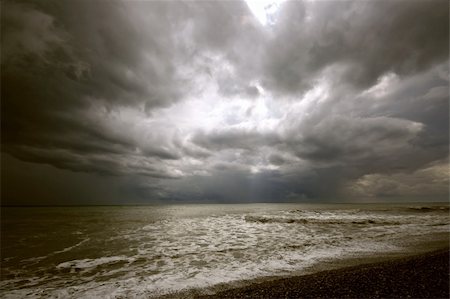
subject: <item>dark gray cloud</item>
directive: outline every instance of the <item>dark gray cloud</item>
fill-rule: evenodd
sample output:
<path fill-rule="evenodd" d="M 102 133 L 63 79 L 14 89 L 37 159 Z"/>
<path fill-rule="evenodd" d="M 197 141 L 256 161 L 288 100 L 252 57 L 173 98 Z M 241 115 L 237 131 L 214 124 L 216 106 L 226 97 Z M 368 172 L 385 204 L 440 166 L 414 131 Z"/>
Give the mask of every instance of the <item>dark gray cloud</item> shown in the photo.
<path fill-rule="evenodd" d="M 117 195 L 107 192 L 112 202 L 183 201 L 255 201 L 342 200 L 361 197 L 366 187 L 368 198 L 430 195 L 431 200 L 448 194 L 442 187 L 449 177 L 441 170 L 448 162 L 449 127 L 448 1 L 286 1 L 267 26 L 260 24 L 243 1 L 51 1 L 39 2 L 22 0 L 2 2 L 1 97 L 2 153 L 6 158 L 2 170 L 8 203 L 22 203 L 26 193 L 17 191 L 21 179 L 44 198 L 41 203 L 57 203 L 65 188 L 51 188 L 51 192 L 38 191 L 40 184 L 47 189 L 53 175 L 61 175 L 70 190 L 85 187 L 82 195 L 95 203 L 110 181 Z M 76 204 L 76 197 L 66 200 Z M 420 179 L 420 188 L 414 187 Z"/>
<path fill-rule="evenodd" d="M 43 161 L 48 162 L 47 155 L 54 161 L 61 157 L 62 161 L 58 165 L 65 167 L 69 165 L 86 170 L 93 170 L 97 168 L 102 172 L 104 163 L 86 163 L 93 165 L 84 167 L 80 163 L 80 155 L 101 153 L 128 154 L 133 148 L 133 140 L 100 127 L 92 120 L 80 117 L 80 111 L 87 109 L 96 101 L 100 102 L 108 109 L 114 109 L 114 105 L 126 105 L 138 101 L 150 106 L 166 103 L 170 93 L 175 93 L 175 89 L 167 87 L 162 94 L 157 90 L 162 85 L 173 82 L 170 59 L 162 59 L 162 65 L 157 67 L 142 66 L 141 61 L 145 55 L 146 44 L 156 44 L 159 48 L 151 47 L 152 51 L 164 52 L 170 45 L 158 42 L 139 32 L 139 28 L 134 27 L 125 7 L 116 2 L 66 1 L 57 1 L 42 3 L 4 3 L 2 11 L 2 19 L 5 25 L 2 29 L 2 51 L 7 52 L 2 57 L 2 120 L 4 149 L 27 160 L 27 153 L 31 153 L 28 159 L 38 161 L 41 154 Z M 66 151 L 66 154 L 58 154 L 58 151 Z M 116 172 L 113 167 L 109 172 Z M 111 26 L 115 23 L 121 26 Z"/>
<path fill-rule="evenodd" d="M 132 107 L 148 114 L 156 107 L 164 107 L 183 99 L 192 87 L 192 72 L 198 70 L 203 64 L 190 66 L 192 58 L 213 56 L 227 48 L 232 49 L 238 29 L 244 3 L 219 2 L 196 5 L 192 3 L 148 2 L 124 3 L 117 1 L 54 1 L 43 3 L 28 1 L 7 1 L 3 4 L 2 23 L 2 121 L 4 150 L 23 159 L 38 162 L 41 154 L 43 163 L 48 163 L 46 156 L 63 157 L 58 151 L 67 152 L 58 166 L 76 165 L 80 163 L 80 155 L 110 154 L 104 158 L 113 164 L 120 159 L 120 155 L 137 155 L 136 150 L 145 157 L 153 157 L 161 159 L 178 159 L 180 150 L 175 149 L 170 140 L 163 142 L 157 136 L 148 142 L 137 142 L 143 137 L 130 135 L 126 128 L 111 128 L 111 123 L 121 107 Z M 226 81 L 220 89 L 224 93 L 236 93 L 244 89 L 247 94 L 257 94 L 254 87 L 234 83 L 226 88 Z M 89 171 L 105 172 L 96 159 L 83 158 L 85 167 L 74 167 Z M 125 173 L 126 168 L 117 163 L 109 172 Z M 217 81 L 223 81 L 223 77 L 217 76 Z M 101 118 L 110 120 L 102 123 Z"/>
<path fill-rule="evenodd" d="M 264 62 L 265 81 L 268 86 L 281 92 L 300 92 L 314 85 L 314 81 L 327 68 L 336 68 L 340 78 L 344 83 L 350 83 L 363 88 L 372 85 L 379 77 L 387 72 L 394 72 L 400 75 L 409 75 L 425 70 L 434 64 L 444 61 L 448 58 L 448 14 L 449 6 L 448 1 L 422 1 L 316 1 L 312 3 L 297 1 L 288 1 L 281 11 L 280 23 L 274 28 L 275 36 L 268 44 Z"/>

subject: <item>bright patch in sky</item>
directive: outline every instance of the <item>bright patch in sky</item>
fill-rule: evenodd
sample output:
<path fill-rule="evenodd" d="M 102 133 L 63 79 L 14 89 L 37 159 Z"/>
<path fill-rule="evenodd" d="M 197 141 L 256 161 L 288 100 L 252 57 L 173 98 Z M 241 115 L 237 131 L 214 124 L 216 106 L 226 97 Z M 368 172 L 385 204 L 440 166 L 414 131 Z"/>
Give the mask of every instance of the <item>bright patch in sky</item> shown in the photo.
<path fill-rule="evenodd" d="M 280 6 L 284 0 L 245 0 L 248 6 L 253 14 L 258 20 L 262 25 L 271 25 L 275 23 L 275 19 L 276 13 L 279 9 Z"/>

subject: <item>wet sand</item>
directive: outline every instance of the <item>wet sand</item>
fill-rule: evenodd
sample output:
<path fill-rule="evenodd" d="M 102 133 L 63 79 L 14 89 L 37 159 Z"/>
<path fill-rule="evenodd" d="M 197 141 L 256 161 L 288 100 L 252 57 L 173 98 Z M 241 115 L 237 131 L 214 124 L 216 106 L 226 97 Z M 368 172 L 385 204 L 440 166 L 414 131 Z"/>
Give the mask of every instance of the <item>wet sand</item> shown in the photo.
<path fill-rule="evenodd" d="M 195 298 L 449 298 L 449 248 L 405 258 L 398 258 L 393 260 L 319 272 L 314 274 L 280 279 L 252 284 L 248 286 L 232 289 L 205 296 L 199 296 Z"/>

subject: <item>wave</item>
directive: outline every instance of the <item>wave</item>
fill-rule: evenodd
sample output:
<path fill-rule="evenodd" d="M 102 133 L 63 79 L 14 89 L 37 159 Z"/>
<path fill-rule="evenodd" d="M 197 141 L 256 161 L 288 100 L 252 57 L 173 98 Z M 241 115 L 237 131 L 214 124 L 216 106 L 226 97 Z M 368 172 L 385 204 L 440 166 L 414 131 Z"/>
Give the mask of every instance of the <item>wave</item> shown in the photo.
<path fill-rule="evenodd" d="M 429 224 L 429 226 L 442 226 L 449 225 L 450 223 L 446 222 L 442 222 L 442 223 Z"/>
<path fill-rule="evenodd" d="M 448 206 L 411 206 L 407 208 L 408 211 L 423 212 L 430 212 L 437 211 L 448 212 L 450 209 L 450 207 Z"/>
<path fill-rule="evenodd" d="M 90 241 L 90 238 L 87 238 L 74 245 L 69 247 L 67 247 L 61 250 L 53 252 L 53 254 L 57 254 L 67 252 L 77 247 L 78 247 L 87 242 Z"/>
<path fill-rule="evenodd" d="M 34 257 L 23 260 L 25 262 L 29 262 L 36 263 L 40 262 L 40 261 L 61 253 L 67 252 L 75 248 L 80 246 L 86 242 L 87 242 L 91 239 L 89 238 L 87 238 L 72 246 L 68 247 L 67 247 L 61 250 L 55 251 L 49 254 L 44 256 Z"/>
<path fill-rule="evenodd" d="M 306 218 L 273 218 L 265 216 L 252 216 L 248 215 L 244 217 L 246 222 L 267 223 L 284 223 L 291 224 L 295 223 L 300 224 L 358 224 L 362 225 L 367 224 L 373 224 L 394 225 L 398 225 L 402 223 L 395 221 L 383 221 L 371 219 L 354 220 L 344 219 L 337 220 L 337 219 L 330 220 L 330 219 Z"/>
<path fill-rule="evenodd" d="M 134 259 L 126 256 L 111 256 L 107 257 L 103 257 L 94 259 L 88 259 L 74 260 L 66 262 L 61 263 L 56 266 L 58 269 L 67 268 L 84 269 L 91 268 L 95 268 L 95 267 L 104 265 L 122 262 L 127 263 L 134 261 Z"/>
<path fill-rule="evenodd" d="M 299 223 L 304 224 L 308 223 L 308 220 L 304 219 L 286 218 L 273 218 L 261 216 L 245 216 L 244 218 L 246 222 L 250 222 L 267 223 Z"/>

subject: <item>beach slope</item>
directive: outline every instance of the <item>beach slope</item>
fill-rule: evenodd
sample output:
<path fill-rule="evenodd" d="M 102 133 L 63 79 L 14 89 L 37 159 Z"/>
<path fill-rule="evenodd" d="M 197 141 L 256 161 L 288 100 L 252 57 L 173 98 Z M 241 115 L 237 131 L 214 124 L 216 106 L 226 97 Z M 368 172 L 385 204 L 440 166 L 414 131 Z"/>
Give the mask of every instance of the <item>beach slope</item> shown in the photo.
<path fill-rule="evenodd" d="M 449 298 L 449 251 L 446 249 L 416 256 L 369 264 L 326 271 L 308 275 L 281 279 L 254 284 L 244 287 L 224 291 L 208 296 L 201 296 L 197 298 Z"/>

